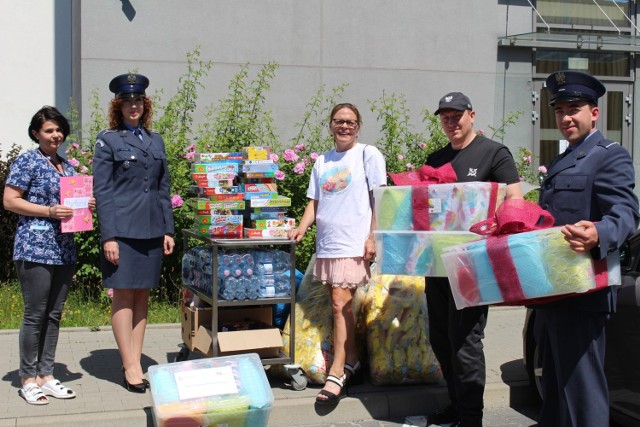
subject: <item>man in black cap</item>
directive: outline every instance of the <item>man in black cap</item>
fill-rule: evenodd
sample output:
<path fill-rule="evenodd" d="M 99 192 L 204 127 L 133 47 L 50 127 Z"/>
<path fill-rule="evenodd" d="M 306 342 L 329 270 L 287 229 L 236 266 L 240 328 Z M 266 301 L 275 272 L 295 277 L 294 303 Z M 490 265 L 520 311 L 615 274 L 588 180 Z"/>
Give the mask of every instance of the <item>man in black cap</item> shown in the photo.
<path fill-rule="evenodd" d="M 482 426 L 483 408 L 483 397 L 486 375 L 482 340 L 489 310 L 486 305 L 457 310 L 455 304 L 448 279 L 440 277 L 428 277 L 426 282 L 430 343 L 439 362 L 447 385 L 450 404 L 442 410 L 428 416 L 428 424 L 456 423 L 461 426 Z M 428 156 L 426 164 L 436 168 L 450 162 L 456 173 L 458 182 L 489 181 L 508 184 L 506 198 L 522 198 L 519 175 L 513 157 L 506 146 L 476 133 L 473 128 L 475 113 L 468 97 L 459 92 L 453 92 L 442 97 L 434 114 L 439 115 L 443 129 L 449 140 L 449 144 Z"/>
<path fill-rule="evenodd" d="M 638 226 L 638 201 L 633 191 L 635 180 L 633 164 L 629 153 L 617 143 L 606 139 L 596 128 L 599 112 L 597 101 L 606 91 L 602 83 L 591 75 L 575 71 L 560 71 L 550 75 L 546 81 L 558 129 L 569 144 L 567 150 L 552 161 L 540 190 L 539 204 L 554 216 L 556 226 L 563 226 L 563 233 L 572 250 L 581 253 L 589 253 L 594 260 L 610 259 L 619 262 L 617 251 Z M 539 419 L 539 426 L 609 426 L 608 388 L 604 372 L 605 346 L 605 321 L 615 309 L 616 289 L 608 287 L 594 292 L 536 306 L 534 332 L 542 363 L 543 403 Z"/>

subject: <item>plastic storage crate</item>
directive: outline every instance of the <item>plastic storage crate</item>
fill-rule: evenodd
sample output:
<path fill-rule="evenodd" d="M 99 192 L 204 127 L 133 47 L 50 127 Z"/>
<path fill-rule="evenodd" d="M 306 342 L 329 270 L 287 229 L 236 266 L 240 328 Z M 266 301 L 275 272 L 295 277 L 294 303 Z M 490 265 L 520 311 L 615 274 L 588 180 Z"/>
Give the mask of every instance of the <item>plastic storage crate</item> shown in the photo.
<path fill-rule="evenodd" d="M 266 427 L 273 404 L 274 398 L 260 359 L 256 353 L 244 354 L 156 365 L 150 367 L 148 371 L 153 403 L 154 424 L 159 427 L 167 426 L 180 427 L 213 426 L 223 425 L 229 427 Z"/>

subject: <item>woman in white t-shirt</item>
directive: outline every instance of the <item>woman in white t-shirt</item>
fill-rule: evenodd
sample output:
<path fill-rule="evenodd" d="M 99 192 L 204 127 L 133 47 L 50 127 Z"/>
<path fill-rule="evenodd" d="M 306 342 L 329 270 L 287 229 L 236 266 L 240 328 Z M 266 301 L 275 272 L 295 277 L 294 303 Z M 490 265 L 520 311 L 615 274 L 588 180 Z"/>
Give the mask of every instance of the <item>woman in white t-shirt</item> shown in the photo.
<path fill-rule="evenodd" d="M 376 147 L 357 143 L 361 122 L 360 112 L 353 104 L 345 103 L 334 106 L 330 116 L 330 129 L 333 135 L 335 148 L 319 156 L 314 165 L 307 194 L 309 201 L 298 228 L 289 231 L 289 238 L 300 241 L 308 228 L 316 222 L 316 263 L 313 273 L 316 280 L 330 287 L 334 322 L 334 359 L 325 385 L 315 400 L 320 404 L 336 404 L 344 395 L 343 389 L 347 379 L 351 377 L 359 367 L 355 347 L 355 320 L 351 306 L 353 295 L 357 287 L 366 284 L 370 276 L 369 263 L 375 255 L 375 243 L 373 233 L 375 222 L 372 206 L 372 189 L 386 184 L 386 167 L 384 157 Z"/>

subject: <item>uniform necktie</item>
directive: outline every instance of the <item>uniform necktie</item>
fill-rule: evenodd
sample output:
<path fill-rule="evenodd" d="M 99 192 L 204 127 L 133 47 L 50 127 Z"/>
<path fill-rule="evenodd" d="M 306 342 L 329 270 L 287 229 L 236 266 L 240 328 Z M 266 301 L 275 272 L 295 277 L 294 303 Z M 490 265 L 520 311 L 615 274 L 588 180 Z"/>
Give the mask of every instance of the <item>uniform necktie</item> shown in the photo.
<path fill-rule="evenodd" d="M 134 131 L 134 135 L 136 135 L 140 141 L 144 141 L 143 140 L 142 132 L 140 128 L 138 128 Z"/>

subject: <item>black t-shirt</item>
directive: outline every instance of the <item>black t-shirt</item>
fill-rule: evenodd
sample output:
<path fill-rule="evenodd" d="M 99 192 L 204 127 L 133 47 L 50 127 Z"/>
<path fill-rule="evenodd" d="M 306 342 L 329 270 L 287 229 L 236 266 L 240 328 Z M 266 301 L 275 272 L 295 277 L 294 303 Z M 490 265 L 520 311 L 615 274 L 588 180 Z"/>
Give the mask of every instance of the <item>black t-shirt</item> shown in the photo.
<path fill-rule="evenodd" d="M 432 167 L 439 167 L 450 162 L 456 173 L 458 182 L 487 181 L 510 184 L 520 182 L 519 175 L 511 153 L 505 145 L 489 139 L 481 135 L 477 135 L 468 146 L 461 150 L 454 150 L 450 143 L 446 146 L 428 156 L 426 164 Z"/>

